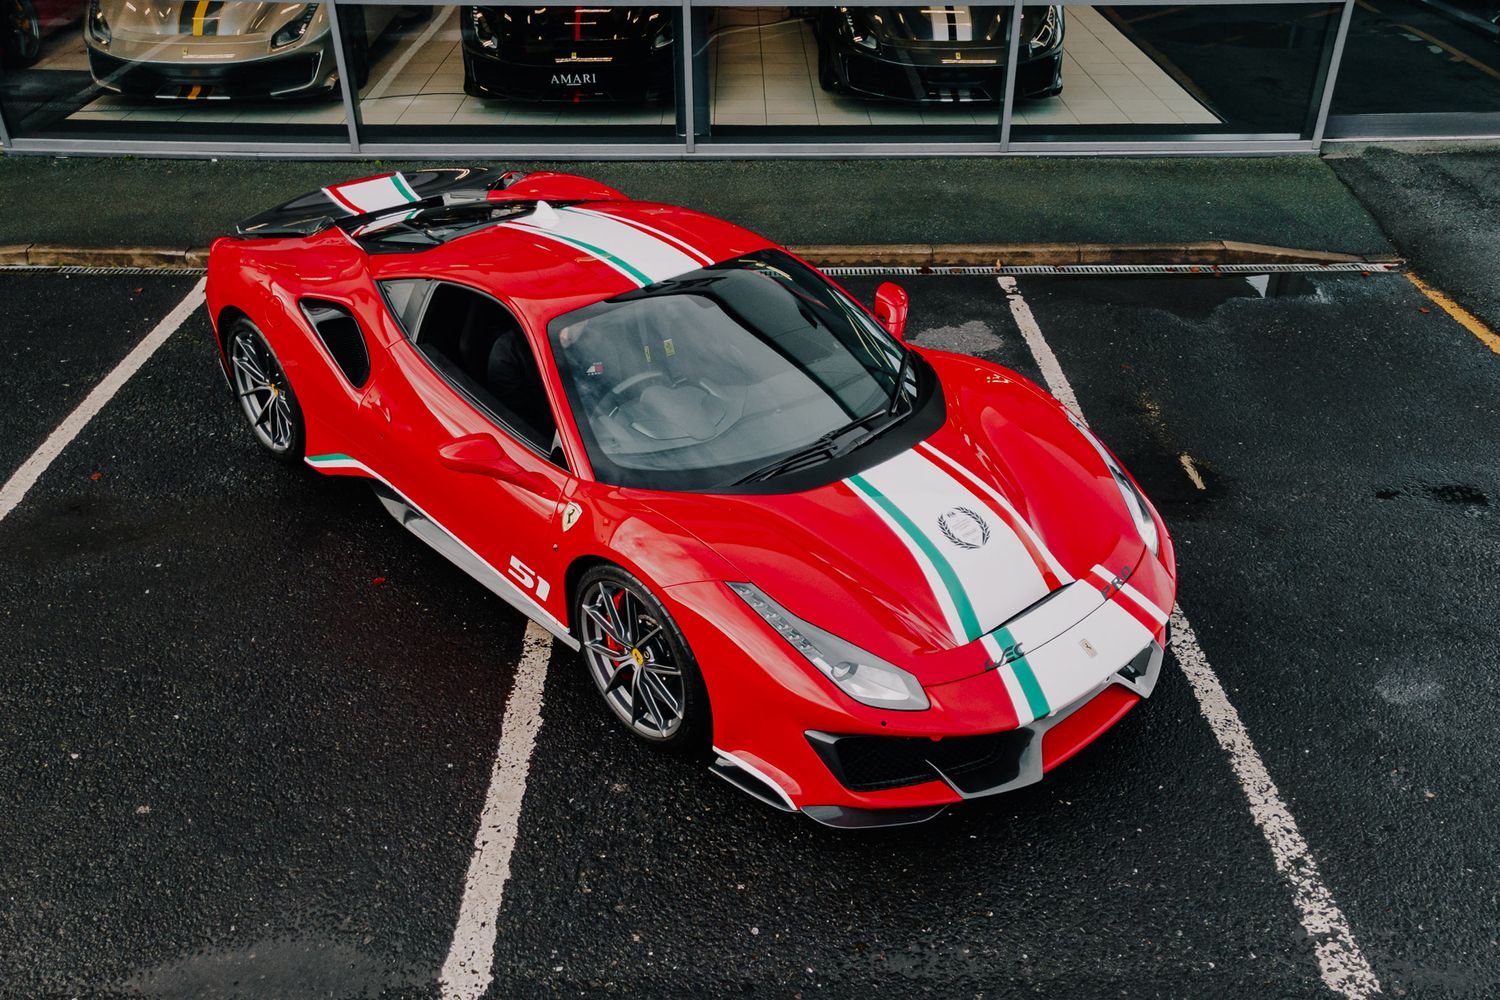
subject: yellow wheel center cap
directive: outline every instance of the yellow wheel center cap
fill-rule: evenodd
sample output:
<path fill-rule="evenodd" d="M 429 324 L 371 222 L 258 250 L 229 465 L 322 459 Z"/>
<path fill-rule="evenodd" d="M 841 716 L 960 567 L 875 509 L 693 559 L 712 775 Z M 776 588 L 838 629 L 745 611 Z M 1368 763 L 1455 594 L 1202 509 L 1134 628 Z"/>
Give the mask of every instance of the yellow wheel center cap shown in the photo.
<path fill-rule="evenodd" d="M 279 396 L 279 390 L 277 386 L 273 385 L 271 387 L 271 393 L 274 398 Z"/>
<path fill-rule="evenodd" d="M 630 651 L 631 658 L 636 667 L 640 667 L 644 664 L 645 660 L 644 656 L 638 648 L 632 648 Z"/>

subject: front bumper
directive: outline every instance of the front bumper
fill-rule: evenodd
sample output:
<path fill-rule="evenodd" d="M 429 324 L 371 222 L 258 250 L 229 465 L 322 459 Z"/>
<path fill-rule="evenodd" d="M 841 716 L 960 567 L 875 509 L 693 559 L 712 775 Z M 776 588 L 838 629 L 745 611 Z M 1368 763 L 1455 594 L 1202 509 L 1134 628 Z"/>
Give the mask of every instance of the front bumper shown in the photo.
<path fill-rule="evenodd" d="M 1091 614 L 1057 637 L 1061 674 L 1072 671 L 1074 686 L 1039 718 L 1021 727 L 1001 667 L 926 689 L 932 706 L 920 712 L 885 711 L 854 703 L 805 663 L 722 583 L 693 583 L 667 589 L 669 604 L 704 670 L 714 711 L 716 773 L 775 808 L 802 812 L 821 823 L 842 827 L 886 826 L 923 821 L 962 801 L 998 794 L 1031 784 L 1081 750 L 1154 691 L 1168 635 L 1165 623 L 1138 631 L 1139 644 L 1090 651 L 1089 635 L 1102 647 L 1097 620 Z M 1151 569 L 1138 569 L 1132 580 L 1160 606 L 1171 607 L 1176 583 L 1161 565 L 1148 558 Z M 1087 663 L 1087 677 L 1063 662 Z"/>
<path fill-rule="evenodd" d="M 269 55 L 245 55 L 236 47 L 223 46 L 223 58 L 206 58 L 206 47 L 189 43 L 180 47 L 181 58 L 161 59 L 167 47 L 157 42 L 148 47 L 153 58 L 132 58 L 131 47 L 117 43 L 107 51 L 88 44 L 89 67 L 96 83 L 105 90 L 130 96 L 171 100 L 256 99 L 283 99 L 336 93 L 338 86 L 335 57 L 329 43 L 296 45 L 285 52 Z"/>
<path fill-rule="evenodd" d="M 896 101 L 932 103 L 993 103 L 1003 99 L 1006 73 L 1004 48 L 970 54 L 968 64 L 949 49 L 940 53 L 894 48 L 875 53 L 852 45 L 838 37 L 830 44 L 828 53 L 836 80 L 844 90 L 858 95 Z M 1062 52 L 1060 47 L 1051 53 L 1023 60 L 1018 66 L 1016 92 L 1022 98 L 1049 96 L 1061 89 Z"/>
<path fill-rule="evenodd" d="M 464 48 L 465 92 L 474 95 L 532 102 L 580 103 L 646 103 L 670 100 L 672 93 L 673 46 L 652 50 L 644 44 L 628 46 L 592 46 L 575 43 L 568 47 L 490 51 L 466 41 Z"/>

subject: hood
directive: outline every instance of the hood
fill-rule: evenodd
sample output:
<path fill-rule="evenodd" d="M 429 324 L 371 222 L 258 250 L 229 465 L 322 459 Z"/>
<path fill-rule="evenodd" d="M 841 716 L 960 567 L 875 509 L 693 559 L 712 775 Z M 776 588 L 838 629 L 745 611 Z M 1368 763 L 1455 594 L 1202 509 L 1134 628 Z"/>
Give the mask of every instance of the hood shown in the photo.
<path fill-rule="evenodd" d="M 874 467 L 810 491 L 786 495 L 724 495 L 708 501 L 688 494 L 657 494 L 650 503 L 715 550 L 749 581 L 793 613 L 910 670 L 927 686 L 982 673 L 989 661 L 976 640 L 1101 565 L 1116 571 L 1135 568 L 1145 548 L 1103 460 L 1055 402 L 1023 379 L 963 357 L 926 354 L 943 381 L 948 418 L 930 438 Z M 1073 587 L 1068 607 L 1084 615 L 1105 600 L 1096 589 Z"/>
<path fill-rule="evenodd" d="M 271 34 L 293 20 L 306 15 L 310 6 L 315 9 L 305 38 L 322 30 L 324 17 L 317 4 L 250 2 L 218 0 L 155 3 L 135 2 L 131 0 L 100 0 L 100 8 L 113 31 L 139 35 L 217 38 L 241 38 Z"/>
<path fill-rule="evenodd" d="M 637 42 L 653 40 L 663 32 L 671 32 L 671 12 L 665 8 L 600 7 L 484 7 L 489 28 L 507 41 L 564 46 L 571 42 Z"/>
<path fill-rule="evenodd" d="M 932 6 L 923 7 L 884 7 L 851 9 L 868 24 L 871 31 L 884 40 L 892 42 L 927 42 L 946 46 L 956 43 L 969 43 L 985 45 L 1001 45 L 1006 41 L 1010 8 L 983 6 Z"/>

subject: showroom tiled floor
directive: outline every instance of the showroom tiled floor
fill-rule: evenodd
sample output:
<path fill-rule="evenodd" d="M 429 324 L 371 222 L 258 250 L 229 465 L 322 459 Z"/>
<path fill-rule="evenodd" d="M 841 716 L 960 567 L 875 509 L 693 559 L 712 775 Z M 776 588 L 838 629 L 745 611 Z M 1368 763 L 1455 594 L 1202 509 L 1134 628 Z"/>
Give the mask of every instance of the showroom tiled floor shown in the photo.
<path fill-rule="evenodd" d="M 716 14 L 711 41 L 711 120 L 718 125 L 985 125 L 997 120 L 995 106 L 885 104 L 827 93 L 817 85 L 816 46 L 810 24 L 783 8 L 721 8 Z M 673 108 L 512 104 L 464 95 L 456 6 L 442 8 L 379 55 L 361 94 L 361 114 L 366 125 L 485 126 L 524 125 L 671 125 Z M 1057 98 L 1021 102 L 1013 118 L 1017 125 L 1214 124 L 1219 119 L 1091 7 L 1069 7 L 1065 39 L 1064 92 Z M 224 102 L 166 103 L 103 95 L 70 116 L 79 120 L 126 120 L 317 124 L 343 123 L 343 109 L 335 102 L 259 106 Z M 87 69 L 81 38 L 48 55 L 42 68 Z"/>

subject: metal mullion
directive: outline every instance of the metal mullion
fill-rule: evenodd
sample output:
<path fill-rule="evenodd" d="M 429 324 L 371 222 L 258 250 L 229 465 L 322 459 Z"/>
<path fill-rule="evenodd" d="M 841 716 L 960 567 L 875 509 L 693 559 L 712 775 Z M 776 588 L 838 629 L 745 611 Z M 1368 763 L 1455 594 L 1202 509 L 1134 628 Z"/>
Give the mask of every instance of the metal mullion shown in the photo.
<path fill-rule="evenodd" d="M 335 3 L 330 8 L 330 25 L 333 38 L 335 59 L 340 81 L 340 89 L 345 110 L 350 152 L 358 154 L 360 150 L 360 126 L 357 95 L 354 91 L 354 82 L 349 71 L 347 56 L 342 34 L 339 7 L 343 4 Z M 363 12 L 359 10 L 359 16 L 363 17 Z"/>
<path fill-rule="evenodd" d="M 0 148 L 10 148 L 10 139 L 4 118 L 4 109 L 0 107 Z"/>
<path fill-rule="evenodd" d="M 1013 118 L 1013 108 L 1018 72 L 1019 42 L 1024 9 L 1022 0 L 1013 0 L 1008 43 L 1008 50 L 999 139 L 1001 153 L 1008 152 Z"/>
<path fill-rule="evenodd" d="M 679 86 L 682 99 L 684 135 L 684 153 L 694 154 L 696 125 L 694 77 L 695 39 L 693 28 L 692 0 L 682 0 L 680 11 L 681 24 L 679 34 L 682 41 L 682 57 L 680 61 L 681 76 Z"/>
<path fill-rule="evenodd" d="M 1312 135 L 1312 144 L 1315 150 L 1321 146 L 1328 118 L 1354 7 L 1356 0 L 1346 0 L 1334 41 L 1331 55 L 1326 67 L 1319 106 Z"/>

